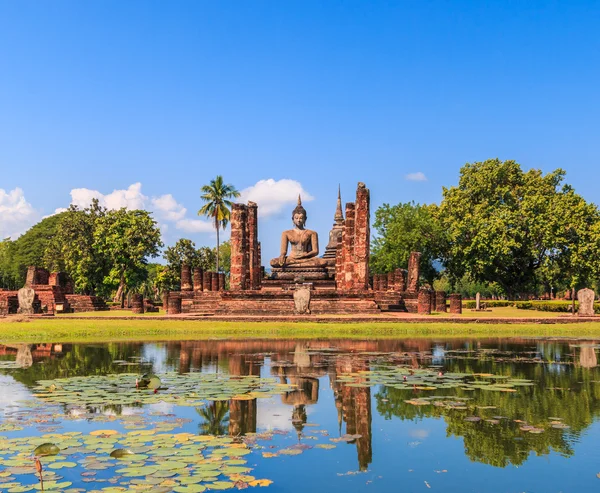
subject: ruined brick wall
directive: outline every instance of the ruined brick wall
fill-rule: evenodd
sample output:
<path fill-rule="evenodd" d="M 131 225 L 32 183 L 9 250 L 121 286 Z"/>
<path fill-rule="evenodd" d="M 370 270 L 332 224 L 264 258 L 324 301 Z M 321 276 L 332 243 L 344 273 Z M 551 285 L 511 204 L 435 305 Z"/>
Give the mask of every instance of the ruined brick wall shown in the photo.
<path fill-rule="evenodd" d="M 342 235 L 341 244 L 336 253 L 336 286 L 338 290 L 347 291 L 364 291 L 369 289 L 369 268 L 370 244 L 370 194 L 364 183 L 358 183 L 355 203 L 347 203 Z"/>
<path fill-rule="evenodd" d="M 395 284 L 395 290 L 398 291 L 402 292 L 406 290 L 406 274 L 404 270 L 398 267 L 395 271 L 394 282 L 395 280 L 394 286 Z"/>

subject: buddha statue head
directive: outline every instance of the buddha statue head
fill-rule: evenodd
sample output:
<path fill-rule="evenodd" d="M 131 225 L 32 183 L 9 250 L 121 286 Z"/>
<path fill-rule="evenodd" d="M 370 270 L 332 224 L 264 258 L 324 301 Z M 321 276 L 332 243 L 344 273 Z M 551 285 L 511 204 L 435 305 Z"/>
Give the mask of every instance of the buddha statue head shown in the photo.
<path fill-rule="evenodd" d="M 292 220 L 295 226 L 300 229 L 303 229 L 306 222 L 307 216 L 306 211 L 302 205 L 301 201 L 301 197 L 299 194 L 298 198 L 298 202 L 292 213 Z"/>

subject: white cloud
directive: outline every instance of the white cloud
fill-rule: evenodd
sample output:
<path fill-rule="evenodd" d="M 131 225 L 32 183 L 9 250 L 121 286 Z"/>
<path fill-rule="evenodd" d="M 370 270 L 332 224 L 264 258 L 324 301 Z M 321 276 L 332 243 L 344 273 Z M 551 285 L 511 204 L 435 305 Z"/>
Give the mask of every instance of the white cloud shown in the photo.
<path fill-rule="evenodd" d="M 197 219 L 182 219 L 176 222 L 176 228 L 185 232 L 192 233 L 206 233 L 214 231 L 214 227 L 210 222 Z"/>
<path fill-rule="evenodd" d="M 144 209 L 148 198 L 141 191 L 142 184 L 138 182 L 131 185 L 126 190 L 114 190 L 109 194 L 103 194 L 98 191 L 85 188 L 79 188 L 71 190 L 71 195 L 72 199 L 71 203 L 80 207 L 84 208 L 89 206 L 93 198 L 97 198 L 100 205 L 109 209 L 118 209 L 122 208 L 133 209 Z"/>
<path fill-rule="evenodd" d="M 405 176 L 405 179 L 409 181 L 427 181 L 427 178 L 424 173 L 420 172 L 416 172 L 414 173 L 410 173 Z"/>
<path fill-rule="evenodd" d="M 13 240 L 38 221 L 40 216 L 30 203 L 26 200 L 22 189 L 18 187 L 8 192 L 0 188 L 0 240 L 10 236 Z"/>
<path fill-rule="evenodd" d="M 181 220 L 185 217 L 187 210 L 184 206 L 178 203 L 171 194 L 167 194 L 158 197 L 152 198 L 151 202 L 158 216 L 162 219 L 169 221 L 177 221 Z"/>
<path fill-rule="evenodd" d="M 237 202 L 244 203 L 251 201 L 257 203 L 259 215 L 263 217 L 275 215 L 280 213 L 290 206 L 295 205 L 299 194 L 301 195 L 303 203 L 315 199 L 303 188 L 301 183 L 297 181 L 289 179 L 282 179 L 277 181 L 271 178 L 264 180 L 260 180 L 256 184 L 241 191 L 241 195 Z"/>

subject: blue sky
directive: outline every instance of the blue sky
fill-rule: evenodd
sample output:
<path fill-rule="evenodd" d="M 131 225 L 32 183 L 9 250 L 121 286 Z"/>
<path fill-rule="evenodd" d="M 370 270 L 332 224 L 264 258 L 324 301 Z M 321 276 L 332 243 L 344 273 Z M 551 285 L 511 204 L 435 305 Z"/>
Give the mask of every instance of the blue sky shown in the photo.
<path fill-rule="evenodd" d="M 219 174 L 259 203 L 263 263 L 278 254 L 279 233 L 288 227 L 297 192 L 302 191 L 309 217 L 308 226 L 319 231 L 323 248 L 333 218 L 338 182 L 345 202 L 353 199 L 357 181 L 364 181 L 371 190 L 373 210 L 384 202 L 439 202 L 443 186 L 455 185 L 462 164 L 492 157 L 517 160 L 526 168 L 567 169 L 567 181 L 587 199 L 600 204 L 600 120 L 600 2 L 474 1 L 214 1 L 52 1 L 0 0 L 0 235 L 14 237 L 42 217 L 100 194 L 107 206 L 143 206 L 154 211 L 168 244 L 183 236 L 201 245 L 214 243 L 214 235 L 197 217 L 200 187 Z"/>

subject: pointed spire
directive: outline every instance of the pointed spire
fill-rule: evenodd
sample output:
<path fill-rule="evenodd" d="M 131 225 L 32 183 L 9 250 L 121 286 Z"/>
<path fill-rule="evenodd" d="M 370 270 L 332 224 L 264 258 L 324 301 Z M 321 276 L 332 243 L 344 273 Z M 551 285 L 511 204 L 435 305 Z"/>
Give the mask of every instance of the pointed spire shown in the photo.
<path fill-rule="evenodd" d="M 339 223 L 344 220 L 343 216 L 341 198 L 341 192 L 340 185 L 338 185 L 338 194 L 336 210 L 334 217 L 335 223 Z"/>
<path fill-rule="evenodd" d="M 301 199 L 301 195 L 299 193 L 298 198 L 298 200 L 297 205 L 300 206 L 302 205 Z"/>

